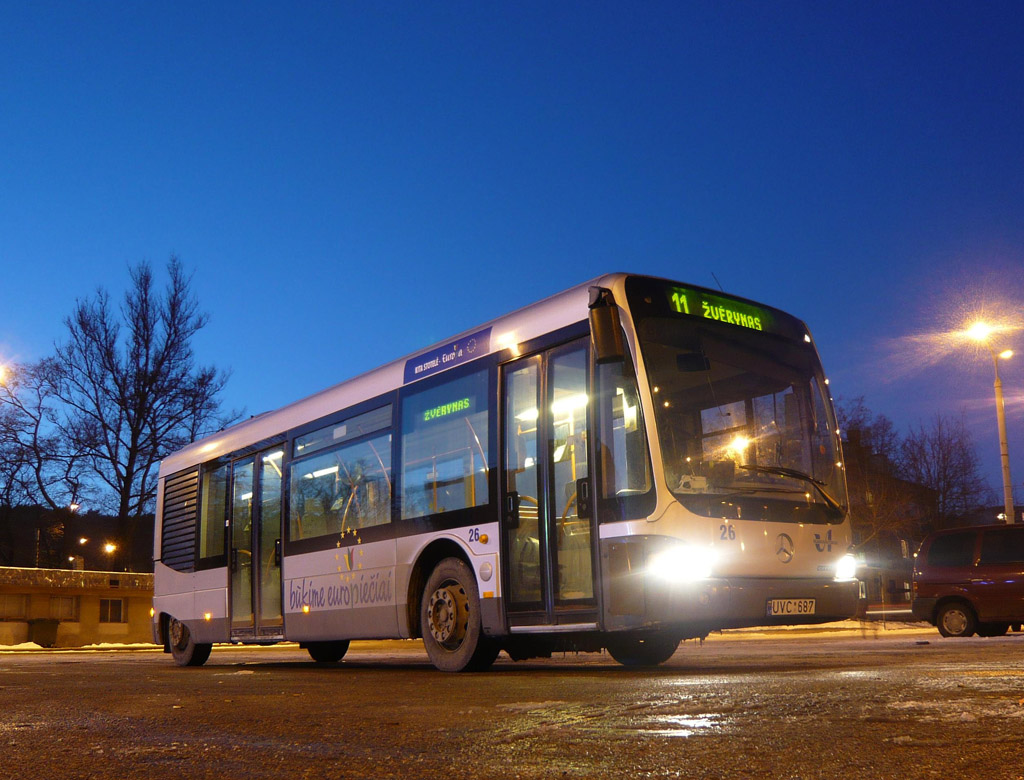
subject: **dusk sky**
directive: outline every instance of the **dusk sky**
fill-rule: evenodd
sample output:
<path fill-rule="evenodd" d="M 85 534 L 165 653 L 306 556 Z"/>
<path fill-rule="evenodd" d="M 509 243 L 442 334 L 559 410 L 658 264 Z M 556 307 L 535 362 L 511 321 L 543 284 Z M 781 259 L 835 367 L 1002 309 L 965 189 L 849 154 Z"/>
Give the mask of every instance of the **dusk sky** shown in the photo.
<path fill-rule="evenodd" d="M 838 398 L 860 396 L 904 431 L 939 414 L 966 414 L 990 486 L 1001 490 L 990 357 L 963 346 L 941 361 L 912 336 L 951 328 L 975 301 L 1021 322 L 1024 297 L 1024 3 L 1018 2 L 317 3 L 0 3 L 0 361 L 37 361 L 64 337 L 63 317 L 100 285 L 120 297 L 131 266 L 146 259 L 160 270 L 173 253 L 194 273 L 193 288 L 212 320 L 195 343 L 199 361 L 232 370 L 224 403 L 250 414 L 272 409 L 610 270 L 646 273 L 725 290 L 785 309 L 809 322 Z M 1019 354 L 1002 365 L 1017 502 L 1024 500 L 1024 332 L 1002 336 Z"/>

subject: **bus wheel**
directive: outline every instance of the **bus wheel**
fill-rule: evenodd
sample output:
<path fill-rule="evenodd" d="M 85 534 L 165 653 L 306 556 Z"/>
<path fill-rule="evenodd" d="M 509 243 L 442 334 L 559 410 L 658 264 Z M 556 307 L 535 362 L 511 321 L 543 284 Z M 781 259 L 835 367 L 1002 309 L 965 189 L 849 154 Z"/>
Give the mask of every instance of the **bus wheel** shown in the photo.
<path fill-rule="evenodd" d="M 427 581 L 421 603 L 420 617 L 424 644 L 432 664 L 441 671 L 475 671 L 485 669 L 492 664 L 499 650 L 498 645 L 483 635 L 476 579 L 467 564 L 456 558 L 446 558 L 437 565 Z"/>
<path fill-rule="evenodd" d="M 180 666 L 202 666 L 209 657 L 212 649 L 212 644 L 205 644 L 195 643 L 187 626 L 175 618 L 171 618 L 168 625 L 169 643 L 171 652 L 176 664 Z"/>
<path fill-rule="evenodd" d="M 975 633 L 976 621 L 973 611 L 966 603 L 955 601 L 943 605 L 937 614 L 936 625 L 941 635 L 945 637 L 969 637 Z"/>
<path fill-rule="evenodd" d="M 616 661 L 625 666 L 656 666 L 668 660 L 675 652 L 679 644 L 679 639 L 672 635 L 661 633 L 652 633 L 648 634 L 631 634 L 612 636 L 608 637 L 607 650 Z"/>
<path fill-rule="evenodd" d="M 349 648 L 349 640 L 342 640 L 340 641 L 334 641 L 312 642 L 303 645 L 314 662 L 321 663 L 337 663 L 343 658 Z"/>

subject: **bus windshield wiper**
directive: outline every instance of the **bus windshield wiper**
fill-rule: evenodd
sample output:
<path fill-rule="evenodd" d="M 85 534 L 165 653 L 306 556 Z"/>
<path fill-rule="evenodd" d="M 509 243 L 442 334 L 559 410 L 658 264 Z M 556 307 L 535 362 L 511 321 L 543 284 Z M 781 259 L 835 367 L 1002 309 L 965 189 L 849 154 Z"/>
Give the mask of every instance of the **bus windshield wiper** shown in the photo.
<path fill-rule="evenodd" d="M 827 506 L 838 516 L 843 515 L 843 509 L 839 503 L 826 489 L 826 483 L 798 470 L 782 467 L 772 467 L 752 465 L 740 465 L 739 468 L 756 472 L 782 476 L 799 480 L 811 484 L 822 498 Z"/>

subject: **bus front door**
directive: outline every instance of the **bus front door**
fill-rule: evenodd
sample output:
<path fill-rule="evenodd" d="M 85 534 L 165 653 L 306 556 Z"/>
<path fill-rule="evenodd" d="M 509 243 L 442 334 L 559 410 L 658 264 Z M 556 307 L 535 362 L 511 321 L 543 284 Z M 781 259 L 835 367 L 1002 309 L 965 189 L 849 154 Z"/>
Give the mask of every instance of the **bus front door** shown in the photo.
<path fill-rule="evenodd" d="M 231 637 L 235 640 L 277 639 L 283 636 L 280 564 L 282 473 L 283 449 L 276 448 L 235 461 L 232 470 L 230 529 L 230 571 Z"/>
<path fill-rule="evenodd" d="M 523 633 L 578 629 L 597 623 L 593 555 L 594 528 L 590 502 L 588 450 L 589 414 L 589 343 L 580 341 L 505 364 L 502 374 L 503 412 L 503 525 L 505 601 L 510 632 Z"/>

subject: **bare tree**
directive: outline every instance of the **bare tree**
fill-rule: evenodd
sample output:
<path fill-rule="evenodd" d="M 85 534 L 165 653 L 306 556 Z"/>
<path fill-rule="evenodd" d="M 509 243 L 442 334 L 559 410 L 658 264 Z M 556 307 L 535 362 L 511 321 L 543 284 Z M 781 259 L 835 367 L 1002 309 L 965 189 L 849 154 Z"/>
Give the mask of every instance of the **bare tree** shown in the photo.
<path fill-rule="evenodd" d="M 978 472 L 978 459 L 973 440 L 964 422 L 963 413 L 957 418 L 937 414 L 927 427 L 922 423 L 905 438 L 900 451 L 900 469 L 905 478 L 928 487 L 935 492 L 935 516 L 937 527 L 945 527 L 982 505 L 992 491 Z"/>
<path fill-rule="evenodd" d="M 932 504 L 930 490 L 901 478 L 898 461 L 901 450 L 901 440 L 891 420 L 884 415 L 871 412 L 862 396 L 837 403 L 837 413 L 844 436 L 844 457 L 850 501 L 850 513 L 858 548 L 879 551 L 889 548 L 892 554 L 898 554 L 904 544 L 920 538 Z"/>
<path fill-rule="evenodd" d="M 100 287 L 93 298 L 77 302 L 73 314 L 65 320 L 69 338 L 55 350 L 53 390 L 64 406 L 60 423 L 62 433 L 86 455 L 92 473 L 112 495 L 112 509 L 119 517 L 123 544 L 130 545 L 135 521 L 153 509 L 158 462 L 172 451 L 223 425 L 218 397 L 228 376 L 212 367 L 197 367 L 191 344 L 193 336 L 208 322 L 191 291 L 191 279 L 185 274 L 178 259 L 172 256 L 167 265 L 168 280 L 162 293 L 156 290 L 151 266 L 145 262 L 129 270 L 131 283 L 119 311 L 112 307 L 108 293 Z"/>
<path fill-rule="evenodd" d="M 52 510 L 63 509 L 80 502 L 89 491 L 83 473 L 86 467 L 82 452 L 74 447 L 74 443 L 61 435 L 54 383 L 55 374 L 52 360 L 46 359 L 38 363 L 14 366 L 9 369 L 0 385 L 0 503 L 6 506 L 27 505 L 41 505 Z"/>

